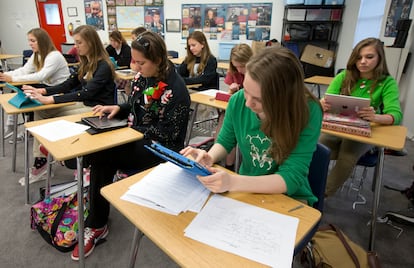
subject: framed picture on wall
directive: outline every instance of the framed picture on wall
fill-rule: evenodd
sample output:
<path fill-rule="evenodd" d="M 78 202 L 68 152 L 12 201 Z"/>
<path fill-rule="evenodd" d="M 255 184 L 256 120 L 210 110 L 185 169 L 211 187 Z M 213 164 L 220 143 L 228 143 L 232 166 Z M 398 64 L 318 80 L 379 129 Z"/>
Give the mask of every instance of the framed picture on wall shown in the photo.
<path fill-rule="evenodd" d="M 78 16 L 77 7 L 69 7 L 68 6 L 67 11 L 69 17 L 74 17 Z"/>
<path fill-rule="evenodd" d="M 116 5 L 119 6 L 124 6 L 125 4 L 125 0 L 116 0 Z"/>
<path fill-rule="evenodd" d="M 180 19 L 166 19 L 166 31 L 169 32 L 180 32 Z"/>

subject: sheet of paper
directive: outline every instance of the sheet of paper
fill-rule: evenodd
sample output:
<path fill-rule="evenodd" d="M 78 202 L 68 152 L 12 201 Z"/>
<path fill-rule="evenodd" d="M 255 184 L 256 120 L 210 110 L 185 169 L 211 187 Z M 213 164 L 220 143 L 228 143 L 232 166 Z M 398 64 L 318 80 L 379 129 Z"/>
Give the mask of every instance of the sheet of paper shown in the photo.
<path fill-rule="evenodd" d="M 201 211 L 185 230 L 185 236 L 206 244 L 258 262 L 273 267 L 291 267 L 292 263 L 296 233 L 299 220 L 296 218 L 284 215 L 241 202 L 236 200 L 218 195 L 213 195 Z"/>
<path fill-rule="evenodd" d="M 184 211 L 191 210 L 197 210 L 204 204 L 208 197 L 208 193 L 205 193 L 206 188 L 202 185 L 194 175 L 171 163 L 167 162 L 159 165 L 142 179 L 131 187 L 121 199 L 147 206 L 176 215 Z"/>
<path fill-rule="evenodd" d="M 214 89 L 207 89 L 209 90 L 200 91 L 196 93 L 201 94 L 207 95 L 213 97 L 215 97 L 217 93 L 220 90 Z"/>
<path fill-rule="evenodd" d="M 65 120 L 58 120 L 52 122 L 29 128 L 28 129 L 29 131 L 38 135 L 50 141 L 55 141 L 66 138 L 74 136 L 82 133 L 91 127 L 85 125 L 67 121 Z"/>

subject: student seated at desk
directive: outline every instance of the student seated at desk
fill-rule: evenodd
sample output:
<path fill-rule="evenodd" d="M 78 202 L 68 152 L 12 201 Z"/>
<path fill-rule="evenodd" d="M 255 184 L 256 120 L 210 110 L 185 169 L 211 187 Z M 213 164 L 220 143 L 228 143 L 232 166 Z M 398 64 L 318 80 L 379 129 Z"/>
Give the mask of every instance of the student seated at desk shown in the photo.
<path fill-rule="evenodd" d="M 52 40 L 47 32 L 40 28 L 32 28 L 27 34 L 29 45 L 34 53 L 23 66 L 15 70 L 3 73 L 0 73 L 0 81 L 11 82 L 38 81 L 41 83 L 34 86 L 41 87 L 54 86 L 60 84 L 68 78 L 70 74 L 65 58 L 55 47 Z M 5 138 L 12 136 L 14 122 L 13 121 L 13 116 L 8 116 L 6 125 L 7 125 L 5 132 Z"/>
<path fill-rule="evenodd" d="M 203 32 L 197 31 L 193 31 L 187 38 L 187 55 L 182 64 L 178 68 L 178 73 L 183 77 L 185 82 L 187 85 L 194 84 L 201 84 L 201 86 L 193 89 L 199 91 L 209 89 L 218 89 L 218 85 L 217 62 L 216 57 L 213 56 L 210 50 L 207 40 Z"/>
<path fill-rule="evenodd" d="M 97 105 L 93 110 L 98 114 L 107 113 L 109 117 L 128 118 L 130 126 L 144 134 L 144 139 L 109 149 L 86 156 L 85 160 L 90 164 L 90 184 L 89 215 L 85 224 L 85 256 L 90 255 L 98 241 L 106 237 L 108 233 L 108 220 L 110 205 L 100 193 L 101 188 L 113 182 L 114 176 L 118 168 L 140 171 L 159 164 L 162 160 L 146 149 L 143 145 L 150 145 L 153 141 L 158 142 L 176 151 L 183 148 L 189 116 L 190 98 L 184 81 L 176 72 L 173 63 L 168 60 L 166 46 L 162 37 L 155 33 L 147 31 L 139 36 L 137 40 L 132 42 L 132 56 L 137 63 L 139 75 L 133 82 L 133 91 L 128 103 L 117 105 L 107 106 Z M 77 245 L 71 255 L 74 260 L 79 260 L 79 250 Z"/>
<path fill-rule="evenodd" d="M 246 70 L 246 64 L 253 54 L 253 52 L 250 46 L 246 44 L 239 44 L 234 46 L 231 50 L 230 57 L 229 69 L 223 82 L 229 86 L 228 91 L 231 94 L 233 94 L 242 88 L 243 88 L 243 84 Z M 235 149 L 233 149 L 226 158 L 226 168 L 234 170 L 234 167 L 236 155 Z M 224 118 L 224 112 L 220 115 L 217 130 L 221 129 L 222 122 Z"/>
<path fill-rule="evenodd" d="M 338 74 L 331 83 L 326 92 L 333 94 L 339 94 L 367 98 L 371 99 L 371 106 L 360 110 L 358 114 L 361 118 L 371 122 L 387 125 L 399 125 L 402 119 L 402 114 L 400 106 L 398 85 L 395 80 L 389 73 L 387 66 L 383 44 L 379 39 L 373 38 L 366 38 L 358 43 L 353 50 L 350 56 L 345 70 Z M 328 176 L 325 195 L 330 196 L 334 194 L 350 176 L 355 165 L 360 157 L 370 149 L 372 145 L 361 143 L 347 139 L 340 138 L 326 134 L 322 134 L 319 141 L 331 149 L 331 159 L 336 160 L 336 164 L 331 170 Z M 325 112 L 330 109 L 330 106 L 323 97 L 320 101 Z"/>
<path fill-rule="evenodd" d="M 322 110 L 319 102 L 309 91 L 304 83 L 304 76 L 301 64 L 295 55 L 288 48 L 268 47 L 255 54 L 247 63 L 244 83 L 244 88 L 235 93 L 230 99 L 225 115 L 224 121 L 215 144 L 208 152 L 203 150 L 190 147 L 184 149 L 180 152 L 187 156 L 191 155 L 195 160 L 207 167 L 213 174 L 209 176 L 199 176 L 198 179 L 210 190 L 215 193 L 230 191 L 261 193 L 283 193 L 312 205 L 317 199 L 313 194 L 308 181 L 308 170 L 319 138 L 322 121 Z M 224 158 L 238 143 L 242 156 L 242 163 L 238 174 L 232 174 L 210 166 Z"/>
<path fill-rule="evenodd" d="M 130 66 L 131 58 L 131 49 L 122 35 L 120 31 L 112 31 L 109 35 L 110 43 L 111 44 L 106 47 L 106 51 L 108 52 L 109 56 L 114 58 L 116 62 L 119 67 L 128 67 Z"/>
<path fill-rule="evenodd" d="M 115 73 L 113 65 L 108 56 L 94 27 L 87 25 L 83 25 L 76 28 L 73 33 L 73 37 L 80 57 L 80 65 L 77 74 L 72 74 L 67 80 L 60 84 L 52 87 L 44 88 L 35 88 L 27 85 L 23 86 L 25 93 L 30 94 L 30 97 L 38 100 L 44 104 L 48 104 L 70 102 L 75 102 L 77 104 L 58 108 L 39 111 L 35 111 L 34 119 L 37 120 L 91 111 L 93 106 L 97 105 L 114 104 L 114 95 L 115 85 L 114 81 Z M 33 155 L 35 159 L 33 167 L 30 174 L 30 180 L 35 181 L 46 175 L 46 157 L 40 152 L 38 140 L 34 139 L 33 146 Z"/>

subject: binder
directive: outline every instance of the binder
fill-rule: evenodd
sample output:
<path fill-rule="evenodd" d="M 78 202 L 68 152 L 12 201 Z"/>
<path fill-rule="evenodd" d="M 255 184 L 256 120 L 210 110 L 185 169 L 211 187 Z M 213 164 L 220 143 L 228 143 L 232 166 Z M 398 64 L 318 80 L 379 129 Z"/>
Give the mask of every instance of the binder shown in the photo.
<path fill-rule="evenodd" d="M 43 105 L 42 103 L 37 100 L 33 99 L 32 99 L 25 94 L 21 89 L 12 85 L 8 83 L 6 83 L 6 87 L 13 91 L 17 93 L 15 96 L 8 101 L 9 103 L 17 108 L 21 109 L 26 108 L 34 107 L 38 106 Z"/>

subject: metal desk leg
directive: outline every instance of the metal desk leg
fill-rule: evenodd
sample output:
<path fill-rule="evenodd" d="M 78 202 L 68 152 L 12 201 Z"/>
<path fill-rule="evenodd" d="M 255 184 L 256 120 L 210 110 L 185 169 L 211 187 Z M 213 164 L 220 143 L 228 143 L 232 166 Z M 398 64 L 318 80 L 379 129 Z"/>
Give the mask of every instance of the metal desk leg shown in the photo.
<path fill-rule="evenodd" d="M 138 252 L 141 240 L 144 235 L 138 228 L 135 228 L 133 239 L 131 247 L 130 260 L 128 267 L 130 268 L 134 268 L 136 259 Z"/>
<path fill-rule="evenodd" d="M 81 157 L 83 156 L 77 157 L 77 165 L 78 187 L 77 191 L 78 205 L 78 230 L 79 232 L 78 237 L 79 259 L 79 267 L 84 268 L 85 266 L 84 245 L 84 209 L 83 188 L 83 157 Z"/>
<path fill-rule="evenodd" d="M 29 140 L 28 135 L 29 137 L 29 131 L 26 129 L 25 128 L 24 135 L 24 160 L 25 188 L 26 204 L 28 204 L 30 203 L 29 194 Z"/>
<path fill-rule="evenodd" d="M 2 107 L 0 109 L 0 126 L 1 130 L 0 128 L 1 139 L 2 153 L 2 157 L 5 157 L 5 151 L 4 134 L 5 134 L 4 131 L 4 111 Z"/>
<path fill-rule="evenodd" d="M 184 146 L 188 146 L 189 142 L 190 141 L 193 127 L 195 121 L 198 108 L 199 104 L 197 102 L 194 107 L 194 110 L 190 118 L 190 120 L 187 127 L 186 137 L 185 138 Z"/>
<path fill-rule="evenodd" d="M 17 139 L 18 119 L 18 114 L 13 114 L 14 124 L 13 140 L 13 144 L 12 161 L 12 172 L 15 172 L 16 170 L 16 157 L 17 143 Z"/>
<path fill-rule="evenodd" d="M 370 237 L 369 246 L 369 250 L 372 251 L 374 250 L 375 237 L 377 218 L 377 213 L 379 206 L 380 197 L 382 181 L 383 170 L 384 160 L 384 148 L 379 146 L 378 151 L 378 162 L 375 169 L 375 184 L 373 202 L 372 212 L 371 225 Z"/>
<path fill-rule="evenodd" d="M 51 180 L 52 170 L 53 158 L 51 154 L 49 153 L 47 157 L 47 175 L 45 189 L 45 199 L 49 199 L 50 197 Z"/>

